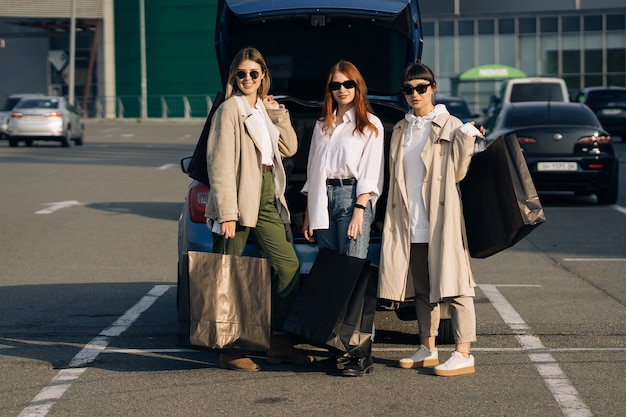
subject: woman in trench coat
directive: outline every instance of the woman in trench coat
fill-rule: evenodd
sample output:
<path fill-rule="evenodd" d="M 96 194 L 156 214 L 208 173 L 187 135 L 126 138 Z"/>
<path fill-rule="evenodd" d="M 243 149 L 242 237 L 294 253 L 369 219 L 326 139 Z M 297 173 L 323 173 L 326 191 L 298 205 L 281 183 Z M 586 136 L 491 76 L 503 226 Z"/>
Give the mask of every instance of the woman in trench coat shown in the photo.
<path fill-rule="evenodd" d="M 414 296 L 421 344 L 418 350 L 411 356 L 400 360 L 398 365 L 403 368 L 434 367 L 435 374 L 446 376 L 474 373 L 474 358 L 470 353 L 470 344 L 476 340 L 476 324 L 473 300 L 475 283 L 471 269 L 466 240 L 460 193 L 458 184 L 466 175 L 474 149 L 475 138 L 483 134 L 471 123 L 464 124 L 448 112 L 443 104 L 435 105 L 434 100 L 437 86 L 433 73 L 427 66 L 418 63 L 407 66 L 402 77 L 402 92 L 411 109 L 402 120 L 395 125 L 392 134 L 389 156 L 389 190 L 382 237 L 379 289 L 379 298 L 401 301 Z M 456 348 L 449 360 L 440 365 L 435 344 L 440 319 L 439 304 L 444 301 L 450 304 Z"/>

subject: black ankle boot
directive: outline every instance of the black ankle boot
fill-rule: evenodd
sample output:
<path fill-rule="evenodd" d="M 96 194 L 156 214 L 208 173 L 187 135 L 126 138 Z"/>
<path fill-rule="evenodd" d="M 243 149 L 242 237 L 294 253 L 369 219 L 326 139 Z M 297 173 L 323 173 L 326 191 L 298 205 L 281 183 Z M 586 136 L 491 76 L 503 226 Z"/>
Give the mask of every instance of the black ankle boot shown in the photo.
<path fill-rule="evenodd" d="M 373 370 L 373 360 L 371 354 L 365 357 L 359 358 L 353 358 L 350 363 L 341 370 L 341 374 L 344 376 L 362 376 L 369 373 Z"/>

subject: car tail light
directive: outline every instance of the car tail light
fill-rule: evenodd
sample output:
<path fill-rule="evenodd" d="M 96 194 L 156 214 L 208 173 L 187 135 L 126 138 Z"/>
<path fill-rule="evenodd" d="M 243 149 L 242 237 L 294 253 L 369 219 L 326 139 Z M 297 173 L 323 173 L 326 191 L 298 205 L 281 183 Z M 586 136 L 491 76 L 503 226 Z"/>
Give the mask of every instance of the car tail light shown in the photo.
<path fill-rule="evenodd" d="M 520 145 L 533 144 L 537 143 L 536 142 L 536 139 L 531 137 L 518 136 L 517 138 Z"/>
<path fill-rule="evenodd" d="M 588 165 L 588 169 L 602 169 L 604 168 L 604 164 L 600 163 L 591 163 L 589 164 Z"/>
<path fill-rule="evenodd" d="M 611 137 L 609 136 L 586 136 L 578 139 L 577 142 L 579 144 L 589 145 L 598 144 L 607 144 L 611 143 Z"/>
<path fill-rule="evenodd" d="M 188 201 L 190 220 L 196 223 L 203 223 L 206 221 L 205 214 L 205 207 L 208 200 L 209 193 L 210 187 L 204 184 L 198 183 L 191 188 L 189 193 Z"/>
<path fill-rule="evenodd" d="M 12 112 L 9 117 L 12 118 L 16 119 L 24 117 L 23 116 L 23 114 L 21 113 L 16 112 Z"/>
<path fill-rule="evenodd" d="M 61 112 L 50 112 L 52 113 L 47 113 L 46 116 L 48 118 L 62 118 L 63 116 Z"/>

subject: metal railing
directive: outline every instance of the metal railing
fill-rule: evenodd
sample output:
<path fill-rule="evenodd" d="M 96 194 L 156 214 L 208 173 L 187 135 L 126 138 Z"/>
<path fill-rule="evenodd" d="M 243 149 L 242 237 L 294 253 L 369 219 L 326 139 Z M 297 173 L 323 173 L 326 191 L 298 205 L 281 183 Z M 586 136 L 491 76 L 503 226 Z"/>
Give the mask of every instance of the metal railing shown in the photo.
<path fill-rule="evenodd" d="M 206 118 L 213 104 L 214 95 L 161 95 L 161 96 L 147 96 L 147 112 L 148 118 L 180 118 L 184 119 L 193 118 Z M 132 119 L 141 118 L 142 112 L 142 101 L 140 96 L 118 96 L 116 97 L 98 97 L 90 98 L 86 104 L 77 99 L 77 106 L 84 109 L 84 117 L 95 119 L 109 119 L 113 118 L 120 119 Z"/>

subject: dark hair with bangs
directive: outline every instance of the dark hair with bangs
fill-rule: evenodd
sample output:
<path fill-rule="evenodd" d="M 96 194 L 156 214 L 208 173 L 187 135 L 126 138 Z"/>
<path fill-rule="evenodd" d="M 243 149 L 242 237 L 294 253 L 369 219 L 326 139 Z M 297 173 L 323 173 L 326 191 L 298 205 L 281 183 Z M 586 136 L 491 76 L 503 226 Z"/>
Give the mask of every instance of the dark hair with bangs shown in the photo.
<path fill-rule="evenodd" d="M 436 88 L 436 84 L 435 77 L 431 69 L 427 66 L 421 63 L 414 63 L 407 66 L 402 75 L 400 82 L 401 85 L 408 81 L 419 79 L 422 79 L 430 82 L 433 88 Z"/>

